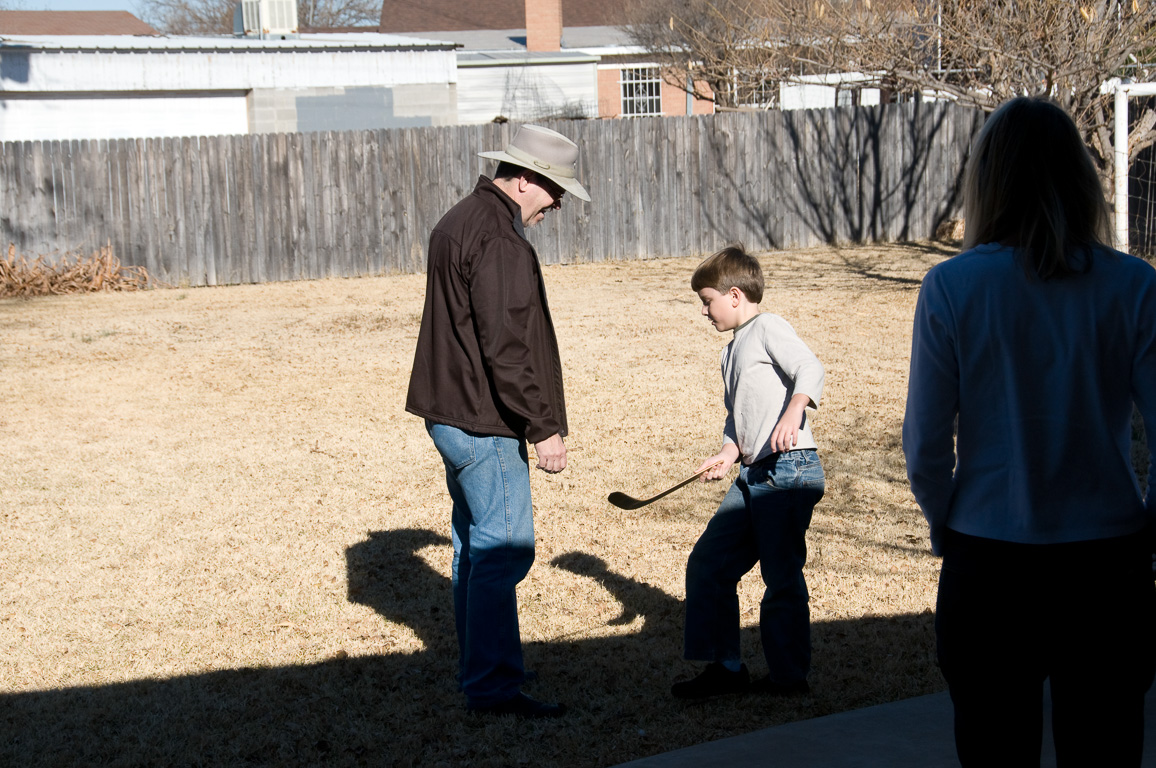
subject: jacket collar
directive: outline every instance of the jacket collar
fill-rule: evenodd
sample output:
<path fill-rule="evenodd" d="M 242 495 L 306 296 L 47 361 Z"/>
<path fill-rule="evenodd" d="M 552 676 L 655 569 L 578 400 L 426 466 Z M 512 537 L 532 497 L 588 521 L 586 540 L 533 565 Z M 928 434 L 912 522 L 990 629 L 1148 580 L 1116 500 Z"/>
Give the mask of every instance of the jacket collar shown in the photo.
<path fill-rule="evenodd" d="M 513 228 L 520 237 L 527 240 L 522 220 L 520 206 L 488 178 L 480 175 L 473 193 L 483 195 L 491 194 L 508 210 Z"/>

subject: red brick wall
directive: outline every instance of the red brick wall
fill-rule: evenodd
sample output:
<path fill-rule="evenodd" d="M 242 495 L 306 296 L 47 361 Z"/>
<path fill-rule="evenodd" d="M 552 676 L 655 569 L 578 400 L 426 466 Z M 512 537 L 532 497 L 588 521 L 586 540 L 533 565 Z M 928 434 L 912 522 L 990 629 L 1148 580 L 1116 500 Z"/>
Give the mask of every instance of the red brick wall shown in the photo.
<path fill-rule="evenodd" d="M 671 115 L 687 115 L 686 107 L 687 95 L 685 90 L 668 84 L 664 80 L 661 93 L 664 114 Z M 691 114 L 695 115 L 714 114 L 714 102 L 704 99 L 699 99 L 691 96 Z M 712 92 L 710 88 L 705 82 L 697 81 L 697 91 L 709 96 Z"/>
<path fill-rule="evenodd" d="M 714 102 L 706 99 L 692 98 L 692 114 L 697 115 L 704 115 L 715 114 Z M 704 81 L 697 81 L 697 86 L 696 90 L 708 96 L 712 95 L 712 90 Z"/>
<path fill-rule="evenodd" d="M 559 51 L 562 32 L 562 17 L 561 0 L 525 0 L 527 37 L 526 41 L 527 51 Z"/>
<path fill-rule="evenodd" d="M 620 69 L 598 69 L 597 74 L 599 118 L 610 118 L 619 117 L 621 110 Z"/>
<path fill-rule="evenodd" d="M 687 115 L 686 104 L 686 91 L 668 83 L 664 80 L 661 86 L 661 99 L 663 114 L 668 116 L 681 115 Z"/>

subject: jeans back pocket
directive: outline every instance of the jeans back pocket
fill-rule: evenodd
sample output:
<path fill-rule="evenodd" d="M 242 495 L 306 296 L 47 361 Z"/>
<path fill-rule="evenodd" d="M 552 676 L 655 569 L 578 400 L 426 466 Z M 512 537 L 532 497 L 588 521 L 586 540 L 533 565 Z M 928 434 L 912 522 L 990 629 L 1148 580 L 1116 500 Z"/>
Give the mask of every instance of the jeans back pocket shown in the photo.
<path fill-rule="evenodd" d="M 475 461 L 475 442 L 476 438 L 460 429 L 446 425 L 426 421 L 426 429 L 445 462 L 455 469 L 461 469 Z"/>

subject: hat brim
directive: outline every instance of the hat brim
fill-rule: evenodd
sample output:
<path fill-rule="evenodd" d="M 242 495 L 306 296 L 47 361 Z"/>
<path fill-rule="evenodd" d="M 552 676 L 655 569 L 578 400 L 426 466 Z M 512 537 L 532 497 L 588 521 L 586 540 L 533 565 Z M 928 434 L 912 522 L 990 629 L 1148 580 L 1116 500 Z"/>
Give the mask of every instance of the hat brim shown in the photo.
<path fill-rule="evenodd" d="M 577 179 L 557 175 L 549 171 L 529 165 L 525 161 L 514 157 L 504 151 L 486 151 L 477 154 L 481 157 L 508 163 L 531 170 L 547 178 L 571 194 L 588 203 L 591 199 L 588 192 Z"/>

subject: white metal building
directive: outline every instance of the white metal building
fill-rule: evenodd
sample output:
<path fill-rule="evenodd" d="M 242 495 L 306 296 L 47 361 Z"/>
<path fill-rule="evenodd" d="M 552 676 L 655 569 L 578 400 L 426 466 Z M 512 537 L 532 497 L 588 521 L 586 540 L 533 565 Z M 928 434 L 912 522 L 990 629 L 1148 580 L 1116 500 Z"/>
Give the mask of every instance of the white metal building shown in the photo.
<path fill-rule="evenodd" d="M 73 36 L 0 37 L 0 141 L 155 137 L 362 129 L 457 124 L 457 63 L 453 43 L 374 33 L 302 35 L 295 39 L 277 40 L 221 37 Z"/>
<path fill-rule="evenodd" d="M 782 110 L 827 108 L 847 106 L 873 106 L 881 103 L 881 93 L 879 88 L 871 86 L 863 87 L 865 82 L 870 83 L 871 79 L 861 73 L 830 73 L 832 74 L 799 76 L 793 80 L 780 83 L 779 105 Z"/>
<path fill-rule="evenodd" d="M 578 52 L 530 52 L 502 51 L 468 52 L 458 52 L 458 120 L 464 124 L 489 122 L 498 116 L 523 121 L 560 117 L 577 118 L 592 118 L 598 115 L 597 67 L 599 58 Z"/>

